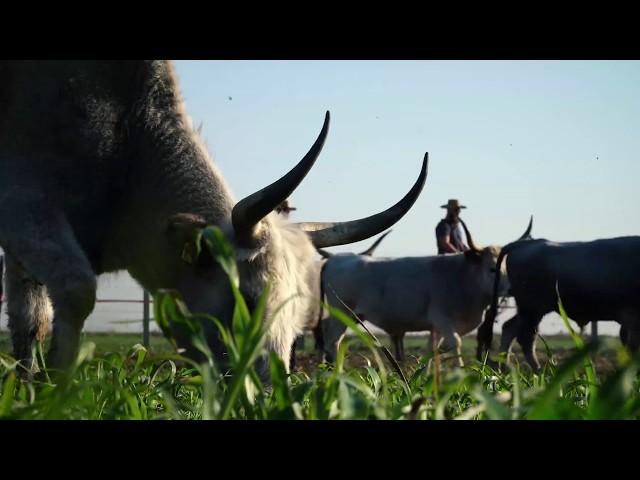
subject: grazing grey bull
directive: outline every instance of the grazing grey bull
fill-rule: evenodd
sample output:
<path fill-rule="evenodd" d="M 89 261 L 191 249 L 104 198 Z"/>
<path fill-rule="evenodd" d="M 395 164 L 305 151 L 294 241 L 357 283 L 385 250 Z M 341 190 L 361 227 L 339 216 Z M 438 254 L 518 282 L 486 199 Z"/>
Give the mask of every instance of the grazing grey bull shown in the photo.
<path fill-rule="evenodd" d="M 603 239 L 587 242 L 574 242 L 558 243 L 543 239 L 526 239 L 505 246 L 498 261 L 499 266 L 506 257 L 506 269 L 512 294 L 518 307 L 518 313 L 503 324 L 500 352 L 506 353 L 510 350 L 514 339 L 518 340 L 527 361 L 533 370 L 537 371 L 541 368 L 535 352 L 535 336 L 543 316 L 554 311 L 558 312 L 558 293 L 568 316 L 582 328 L 590 322 L 600 320 L 614 320 L 621 324 L 621 339 L 633 352 L 640 347 L 640 257 L 640 236 Z M 491 347 L 494 323 L 497 310 L 498 293 L 494 292 L 491 308 L 478 332 L 478 356 L 482 357 Z"/>
<path fill-rule="evenodd" d="M 82 325 L 95 306 L 97 274 L 125 270 L 152 294 L 163 287 L 178 290 L 191 311 L 211 314 L 229 326 L 235 304 L 226 276 L 204 246 L 197 257 L 187 255 L 194 250 L 195 234 L 206 225 L 218 225 L 234 246 L 240 279 L 240 288 L 251 308 L 268 282 L 272 283 L 265 314 L 270 317 L 277 307 L 289 300 L 268 329 L 266 348 L 287 360 L 294 337 L 302 331 L 308 311 L 319 308 L 319 283 L 314 248 L 357 242 L 382 232 L 400 219 L 415 202 L 426 180 L 427 158 L 413 188 L 399 203 L 377 215 L 349 222 L 288 224 L 271 211 L 297 188 L 317 159 L 329 130 L 329 112 L 318 139 L 300 162 L 279 180 L 236 203 L 186 114 L 171 61 L 0 61 L 0 244 L 6 253 L 8 310 L 15 357 L 30 363 L 33 338 L 45 334 L 53 310 L 53 336 L 47 365 L 63 369 L 75 361 Z M 205 336 L 218 360 L 225 354 L 216 329 L 209 323 L 203 325 Z M 198 357 L 197 351 L 179 331 L 174 334 L 188 356 Z"/>
<path fill-rule="evenodd" d="M 481 324 L 484 311 L 490 304 L 493 285 L 493 279 L 500 247 L 490 246 L 481 249 L 476 247 L 465 224 L 461 221 L 471 250 L 464 253 L 436 256 L 393 258 L 376 258 L 353 255 L 336 255 L 327 260 L 322 278 L 323 286 L 329 305 L 342 309 L 345 305 L 359 317 L 385 330 L 394 340 L 397 360 L 402 360 L 404 356 L 402 341 L 405 333 L 409 331 L 435 331 L 442 336 L 441 342 L 445 350 L 456 349 L 459 364 L 463 365 L 461 354 L 461 337 Z M 346 330 L 344 324 L 333 317 L 322 322 L 326 359 L 331 362 L 335 361 L 337 350 Z M 507 293 L 507 283 L 501 285 L 501 292 Z"/>
<path fill-rule="evenodd" d="M 312 311 L 305 328 L 312 331 L 315 339 L 315 349 L 323 355 L 324 350 L 324 342 L 321 322 L 328 317 L 328 312 L 322 309 L 318 312 Z M 382 241 L 392 231 L 390 230 L 381 236 L 366 250 L 357 255 L 371 256 Z M 345 253 L 333 254 L 318 247 L 317 252 L 325 259 L 329 258 L 335 255 L 352 255 L 349 253 Z M 292 347 L 290 361 L 290 370 L 293 370 L 296 364 L 295 359 L 297 346 L 295 341 Z M 316 266 L 318 273 L 318 281 L 321 282 L 322 271 L 325 261 L 319 261 Z M 322 283 L 320 283 L 320 298 L 324 300 L 324 292 L 322 288 Z"/>

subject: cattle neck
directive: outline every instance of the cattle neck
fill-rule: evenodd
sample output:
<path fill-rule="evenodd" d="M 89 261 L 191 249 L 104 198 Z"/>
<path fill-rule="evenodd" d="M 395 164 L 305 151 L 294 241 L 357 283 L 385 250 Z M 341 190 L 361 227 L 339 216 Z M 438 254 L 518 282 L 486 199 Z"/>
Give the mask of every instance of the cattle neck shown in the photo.
<path fill-rule="evenodd" d="M 156 258 L 167 253 L 162 245 L 166 237 L 167 222 L 174 214 L 187 213 L 201 217 L 206 224 L 220 226 L 226 234 L 231 234 L 230 219 L 234 201 L 224 179 L 213 163 L 199 135 L 195 130 L 182 102 L 173 68 L 169 62 L 155 62 L 141 79 L 137 99 L 133 102 L 135 106 L 125 120 L 127 124 L 128 187 L 129 197 L 125 207 L 119 214 L 118 228 L 114 235 L 115 256 L 127 260 L 111 262 L 128 264 L 135 258 Z M 154 268 L 149 265 L 139 270 L 150 270 Z M 161 275 L 149 272 L 149 276 Z"/>
<path fill-rule="evenodd" d="M 155 205 L 165 209 L 201 215 L 211 223 L 218 223 L 223 218 L 229 217 L 234 202 L 230 192 L 222 176 L 213 163 L 199 135 L 193 127 L 182 100 L 173 68 L 170 63 L 162 63 L 143 95 L 147 104 L 135 112 L 134 122 L 138 125 L 137 134 L 139 138 L 137 151 L 141 170 L 136 178 L 142 194 L 151 196 Z"/>

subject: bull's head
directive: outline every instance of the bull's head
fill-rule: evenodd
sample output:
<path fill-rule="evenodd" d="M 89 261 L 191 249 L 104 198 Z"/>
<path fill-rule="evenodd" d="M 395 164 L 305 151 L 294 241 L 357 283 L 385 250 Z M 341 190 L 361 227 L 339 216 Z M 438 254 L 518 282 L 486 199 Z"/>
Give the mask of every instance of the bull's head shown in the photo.
<path fill-rule="evenodd" d="M 494 246 L 488 246 L 481 249 L 476 246 L 468 229 L 464 221 L 460 219 L 462 225 L 466 235 L 469 248 L 464 254 L 468 263 L 474 266 L 474 270 L 482 287 L 483 293 L 486 293 L 488 299 L 490 299 L 494 284 L 494 280 L 499 272 L 496 270 L 500 267 L 498 288 L 501 296 L 506 295 L 509 289 L 509 283 L 504 266 L 498 267 L 498 258 L 500 254 L 500 247 Z"/>
<path fill-rule="evenodd" d="M 504 293 L 504 277 L 506 277 L 508 285 L 508 276 L 506 270 L 506 265 L 502 263 L 505 257 L 511 249 L 525 241 L 532 240 L 531 233 L 532 228 L 533 216 L 531 216 L 530 221 L 525 231 L 517 240 L 506 245 L 500 251 L 497 261 L 496 274 L 494 274 L 494 281 L 492 298 L 490 307 L 486 313 L 483 323 L 478 330 L 478 337 L 477 356 L 478 360 L 482 360 L 485 352 L 490 351 L 493 333 L 493 325 L 496 319 L 497 314 L 498 298 L 509 294 L 509 288 Z M 497 275 L 497 268 L 500 268 L 500 275 Z"/>
<path fill-rule="evenodd" d="M 240 289 L 251 309 L 267 284 L 271 284 L 265 315 L 269 317 L 280 307 L 267 337 L 267 348 L 278 353 L 283 360 L 288 358 L 290 347 L 295 337 L 302 331 L 308 311 L 318 304 L 320 299 L 312 288 L 320 283 L 314 257 L 316 248 L 346 244 L 364 240 L 388 228 L 404 216 L 418 198 L 426 180 L 428 159 L 426 154 L 418 179 L 403 199 L 385 211 L 366 218 L 345 222 L 288 224 L 280 216 L 270 213 L 282 202 L 288 198 L 308 173 L 319 155 L 328 133 L 330 116 L 327 112 L 322 130 L 310 150 L 296 166 L 277 181 L 243 199 L 233 206 L 228 219 L 218 223 L 234 247 L 240 280 Z M 194 245 L 197 234 L 207 223 L 201 216 L 180 214 L 171 219 L 168 230 L 175 255 L 181 258 L 181 274 L 178 282 L 178 289 L 192 311 L 212 314 L 225 325 L 230 325 L 235 303 L 228 282 L 220 266 L 214 261 L 205 245 Z M 205 334 L 212 350 L 219 356 L 223 353 L 216 329 L 213 325 L 205 325 Z"/>

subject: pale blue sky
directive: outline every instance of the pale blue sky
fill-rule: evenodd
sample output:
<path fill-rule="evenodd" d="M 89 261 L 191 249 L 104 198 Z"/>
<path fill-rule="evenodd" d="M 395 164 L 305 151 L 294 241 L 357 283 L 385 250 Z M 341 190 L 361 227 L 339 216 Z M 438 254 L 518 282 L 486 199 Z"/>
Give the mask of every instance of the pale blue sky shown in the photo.
<path fill-rule="evenodd" d="M 535 214 L 533 236 L 562 241 L 640 234 L 637 185 L 640 177 L 640 61 L 177 61 L 177 69 L 187 108 L 196 125 L 203 121 L 203 133 L 210 150 L 237 199 L 267 185 L 289 170 L 307 151 L 319 132 L 326 109 L 332 113 L 331 129 L 321 157 L 290 200 L 298 209 L 292 216 L 293 221 L 351 220 L 382 210 L 399 200 L 416 180 L 425 150 L 430 153 L 430 170 L 425 189 L 412 210 L 394 227 L 394 231 L 379 248 L 380 256 L 423 255 L 435 253 L 434 227 L 445 211 L 438 207 L 449 198 L 458 198 L 469 207 L 463 215 L 478 244 L 504 244 L 523 232 L 531 213 Z M 334 251 L 361 249 L 372 240 L 354 246 L 336 247 Z"/>

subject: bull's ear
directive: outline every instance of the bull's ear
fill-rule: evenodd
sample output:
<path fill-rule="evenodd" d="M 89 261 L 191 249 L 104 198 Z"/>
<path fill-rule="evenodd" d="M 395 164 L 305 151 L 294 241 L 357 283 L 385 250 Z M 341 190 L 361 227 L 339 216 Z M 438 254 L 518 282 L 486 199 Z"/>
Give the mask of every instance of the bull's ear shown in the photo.
<path fill-rule="evenodd" d="M 185 213 L 180 213 L 171 217 L 167 224 L 166 231 L 169 242 L 171 246 L 180 252 L 181 259 L 186 263 L 191 264 L 196 264 L 201 251 L 201 230 L 206 226 L 206 222 L 203 217 L 197 215 Z"/>

